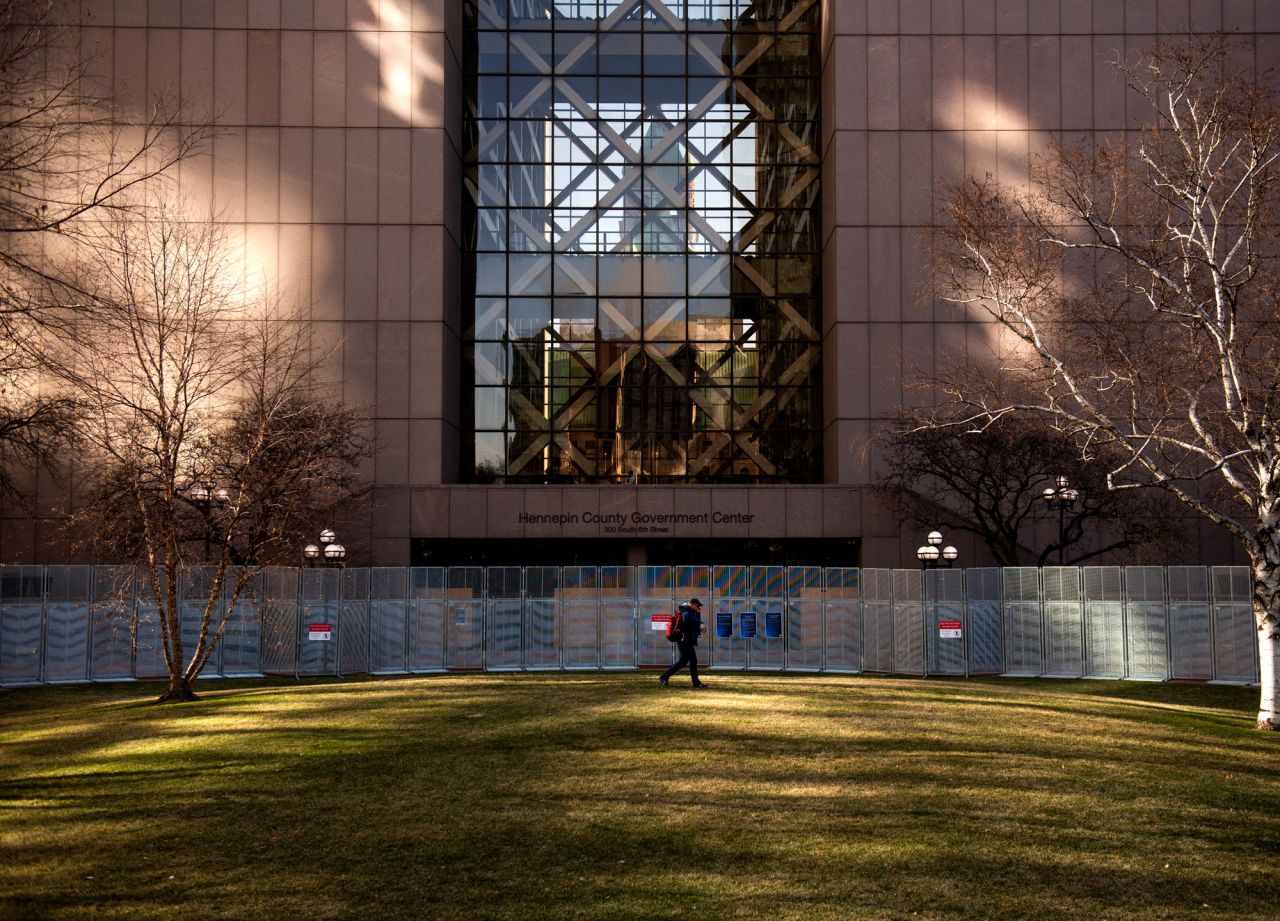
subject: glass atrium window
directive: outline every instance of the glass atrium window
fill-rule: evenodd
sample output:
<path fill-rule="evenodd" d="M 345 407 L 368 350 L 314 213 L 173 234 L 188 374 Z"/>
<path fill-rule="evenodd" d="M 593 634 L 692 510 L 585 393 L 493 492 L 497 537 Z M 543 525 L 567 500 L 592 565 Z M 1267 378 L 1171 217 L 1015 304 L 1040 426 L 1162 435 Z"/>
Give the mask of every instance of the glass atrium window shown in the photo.
<path fill-rule="evenodd" d="M 818 212 L 818 0 L 468 0 L 467 237 L 472 468 L 476 479 L 541 482 L 664 482 L 690 480 L 809 482 L 821 480 Z"/>

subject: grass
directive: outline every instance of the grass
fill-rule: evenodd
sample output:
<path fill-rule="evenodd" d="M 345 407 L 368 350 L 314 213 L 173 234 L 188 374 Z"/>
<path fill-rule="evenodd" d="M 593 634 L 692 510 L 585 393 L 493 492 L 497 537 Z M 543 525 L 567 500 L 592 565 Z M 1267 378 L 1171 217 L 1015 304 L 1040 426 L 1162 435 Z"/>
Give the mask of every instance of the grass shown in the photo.
<path fill-rule="evenodd" d="M 1207 918 L 1276 918 L 1274 875 L 1280 842 L 1280 738 L 1251 730 L 1257 690 L 1164 684 L 710 674 L 707 692 L 660 688 L 653 674 L 464 675 L 294 683 L 205 682 L 201 702 L 161 708 L 148 703 L 160 690 L 149 685 L 80 686 L 0 692 L 0 918 L 473 918 L 498 919 Z"/>

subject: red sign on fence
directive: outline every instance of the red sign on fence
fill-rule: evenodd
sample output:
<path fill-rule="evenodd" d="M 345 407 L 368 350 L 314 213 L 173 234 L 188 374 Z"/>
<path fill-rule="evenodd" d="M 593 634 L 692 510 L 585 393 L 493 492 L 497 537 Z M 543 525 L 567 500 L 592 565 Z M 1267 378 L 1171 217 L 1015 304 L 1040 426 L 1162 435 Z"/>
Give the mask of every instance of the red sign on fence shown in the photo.
<path fill-rule="evenodd" d="M 673 615 L 669 614 L 656 614 L 651 616 L 651 631 L 657 631 L 666 632 L 667 626 L 673 619 Z"/>
<path fill-rule="evenodd" d="M 938 621 L 939 633 L 939 638 L 961 638 L 962 634 L 962 622 L 957 620 Z"/>
<path fill-rule="evenodd" d="M 331 638 L 332 625 L 328 623 L 312 623 L 308 625 L 308 640 L 319 641 L 329 641 Z"/>

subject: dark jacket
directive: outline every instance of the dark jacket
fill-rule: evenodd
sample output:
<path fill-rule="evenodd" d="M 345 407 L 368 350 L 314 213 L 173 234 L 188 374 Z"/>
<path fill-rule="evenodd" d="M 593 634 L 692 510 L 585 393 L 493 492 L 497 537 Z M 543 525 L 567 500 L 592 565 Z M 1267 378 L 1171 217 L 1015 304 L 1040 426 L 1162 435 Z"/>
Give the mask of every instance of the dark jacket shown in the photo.
<path fill-rule="evenodd" d="M 680 615 L 680 629 L 681 637 L 680 642 L 696 645 L 701 632 L 702 624 L 702 618 L 697 609 L 687 604 L 682 604 L 679 609 Z"/>

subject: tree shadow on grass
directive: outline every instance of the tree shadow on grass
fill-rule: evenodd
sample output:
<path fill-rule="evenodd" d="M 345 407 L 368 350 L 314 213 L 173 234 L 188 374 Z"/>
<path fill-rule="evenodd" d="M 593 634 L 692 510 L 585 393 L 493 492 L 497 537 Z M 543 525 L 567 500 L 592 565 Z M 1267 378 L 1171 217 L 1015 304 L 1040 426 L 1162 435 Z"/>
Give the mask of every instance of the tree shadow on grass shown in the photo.
<path fill-rule="evenodd" d="M 818 683 L 753 681 L 748 695 L 722 689 L 672 716 L 669 696 L 648 675 L 542 681 L 478 678 L 389 682 L 360 695 L 338 685 L 294 686 L 277 693 L 282 712 L 256 706 L 277 700 L 260 688 L 169 710 L 117 710 L 100 729 L 99 748 L 119 733 L 143 736 L 157 711 L 178 750 L 130 754 L 127 767 L 94 756 L 93 726 L 75 725 L 72 753 L 0 765 L 0 788 L 53 806 L 3 815 L 3 850 L 0 911 L 85 914 L 100 908 L 130 917 L 163 917 L 179 908 L 192 916 L 626 918 L 666 916 L 677 909 L 703 917 L 820 918 L 979 915 L 989 917 L 1178 916 L 1205 902 L 1236 917 L 1266 916 L 1269 895 L 1248 888 L 1278 837 L 1275 803 L 1253 795 L 1275 773 L 1261 744 L 1219 753 L 1203 739 L 1188 738 L 1187 757 L 1142 758 L 1130 749 L 1108 752 L 1105 738 L 1083 766 L 1072 725 L 1093 727 L 1099 715 L 1073 715 L 1071 703 L 1044 702 L 1062 730 L 1052 737 L 986 739 L 972 727 L 927 726 L 938 701 L 920 702 L 903 682 L 852 735 L 838 700 L 881 693 L 851 682 L 832 692 Z M 1121 736 L 1134 726 L 1177 738 L 1142 710 L 1110 723 Z M 231 732 L 202 735 L 208 721 L 256 722 Z M 1186 778 L 1232 771 L 1239 779 L 1196 785 Z M 983 700 L 973 716 L 986 721 L 1001 703 Z M 1242 753 L 1262 767 L 1245 778 Z M 1147 857 L 1173 851 L 1158 867 Z"/>

